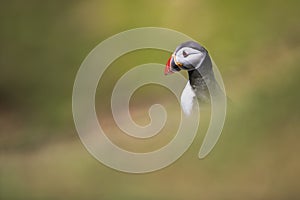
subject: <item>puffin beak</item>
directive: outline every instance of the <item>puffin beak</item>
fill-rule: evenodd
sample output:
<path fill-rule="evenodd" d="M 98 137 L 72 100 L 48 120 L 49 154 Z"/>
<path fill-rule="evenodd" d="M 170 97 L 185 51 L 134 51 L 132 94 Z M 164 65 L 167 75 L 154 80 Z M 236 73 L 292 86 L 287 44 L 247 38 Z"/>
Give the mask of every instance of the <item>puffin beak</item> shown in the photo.
<path fill-rule="evenodd" d="M 164 74 L 167 75 L 174 73 L 174 72 L 171 67 L 172 56 L 168 59 L 168 63 L 167 61 L 165 69 L 164 72 Z"/>

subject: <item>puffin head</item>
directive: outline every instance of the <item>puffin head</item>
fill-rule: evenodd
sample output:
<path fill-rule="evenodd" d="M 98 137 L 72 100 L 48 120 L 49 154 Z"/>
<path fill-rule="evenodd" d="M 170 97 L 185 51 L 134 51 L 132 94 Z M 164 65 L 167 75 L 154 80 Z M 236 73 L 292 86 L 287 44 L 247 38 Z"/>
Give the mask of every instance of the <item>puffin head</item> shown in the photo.
<path fill-rule="evenodd" d="M 197 43 L 193 41 L 187 41 L 189 42 L 185 42 L 178 46 L 174 52 L 168 60 L 164 72 L 165 75 L 171 74 L 175 72 L 177 72 L 181 70 L 187 70 L 189 71 L 194 70 L 200 68 L 205 58 L 208 53 L 206 49 Z"/>

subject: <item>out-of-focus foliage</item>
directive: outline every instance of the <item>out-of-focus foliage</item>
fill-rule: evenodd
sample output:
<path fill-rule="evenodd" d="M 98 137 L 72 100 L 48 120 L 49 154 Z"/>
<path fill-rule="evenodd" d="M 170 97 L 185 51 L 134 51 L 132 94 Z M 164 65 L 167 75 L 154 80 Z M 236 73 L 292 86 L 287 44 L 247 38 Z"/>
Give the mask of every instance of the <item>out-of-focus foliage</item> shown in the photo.
<path fill-rule="evenodd" d="M 180 199 L 299 199 L 300 160 L 298 154 L 300 107 L 299 79 L 300 51 L 299 0 L 278 1 L 239 1 L 235 0 L 225 1 L 94 1 L 41 1 L 33 0 L 21 1 L 14 0 L 1 2 L 0 11 L 0 137 L 0 199 Z M 71 107 L 72 89 L 77 70 L 85 57 L 97 44 L 112 35 L 128 29 L 146 26 L 156 26 L 174 29 L 193 37 L 207 47 L 223 76 L 228 95 L 233 101 L 235 105 L 229 105 L 227 120 L 220 140 L 211 155 L 203 160 L 198 160 L 196 155 L 205 131 L 201 131 L 195 143 L 181 159 L 171 166 L 158 172 L 137 176 L 116 172 L 101 165 L 88 154 L 79 141 L 73 124 Z M 170 53 L 153 50 L 141 50 L 124 55 L 113 63 L 102 79 L 106 84 L 98 87 L 96 105 L 100 121 L 111 133 L 113 141 L 122 145 L 127 138 L 123 138 L 113 123 L 109 109 L 109 101 L 111 92 L 116 80 L 124 73 L 136 65 L 151 62 L 165 63 Z M 147 110 L 151 104 L 159 100 L 175 112 L 179 109 L 172 96 L 165 89 L 148 86 L 136 93 L 137 100 L 132 102 L 133 118 L 142 124 L 148 122 Z M 155 142 L 151 148 L 163 145 L 165 140 Z M 147 144 L 143 141 L 138 141 L 141 148 Z M 153 92 L 164 94 L 155 96 Z M 204 116 L 204 128 L 207 121 Z"/>

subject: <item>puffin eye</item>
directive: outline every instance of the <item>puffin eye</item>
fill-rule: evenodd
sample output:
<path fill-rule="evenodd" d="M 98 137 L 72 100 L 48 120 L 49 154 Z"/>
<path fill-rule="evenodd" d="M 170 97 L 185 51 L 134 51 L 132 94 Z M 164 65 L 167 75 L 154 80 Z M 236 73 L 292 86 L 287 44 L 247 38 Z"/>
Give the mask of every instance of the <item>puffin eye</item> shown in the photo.
<path fill-rule="evenodd" d="M 188 55 L 184 50 L 183 53 L 182 53 L 184 57 L 187 57 Z"/>

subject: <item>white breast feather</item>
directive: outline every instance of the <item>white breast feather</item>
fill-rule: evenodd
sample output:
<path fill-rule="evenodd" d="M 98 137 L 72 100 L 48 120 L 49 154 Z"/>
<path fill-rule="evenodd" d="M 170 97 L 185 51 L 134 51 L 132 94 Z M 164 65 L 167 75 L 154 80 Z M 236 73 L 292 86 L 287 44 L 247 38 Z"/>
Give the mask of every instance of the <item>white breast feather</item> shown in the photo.
<path fill-rule="evenodd" d="M 181 98 L 181 106 L 183 110 L 186 115 L 190 115 L 193 107 L 194 99 L 196 97 L 195 93 L 192 88 L 189 82 L 190 81 L 188 81 L 182 93 Z"/>

